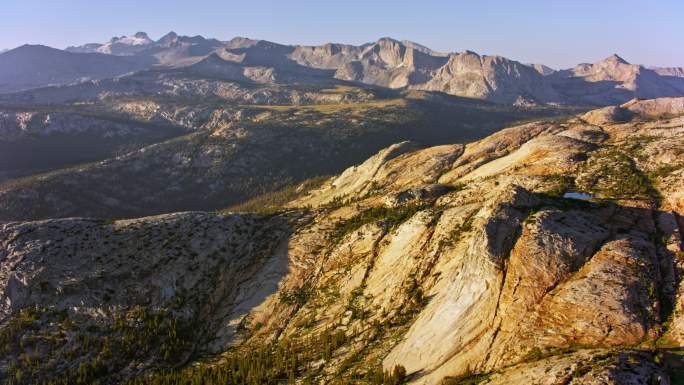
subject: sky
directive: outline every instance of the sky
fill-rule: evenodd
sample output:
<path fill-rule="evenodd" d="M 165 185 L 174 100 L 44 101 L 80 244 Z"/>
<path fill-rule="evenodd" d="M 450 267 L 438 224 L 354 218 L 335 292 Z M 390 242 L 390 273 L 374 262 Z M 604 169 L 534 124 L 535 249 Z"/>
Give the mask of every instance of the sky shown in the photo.
<path fill-rule="evenodd" d="M 264 39 L 281 43 L 315 45 L 330 42 L 357 44 L 374 41 L 381 37 L 412 40 L 436 50 L 448 52 L 469 50 L 484 54 L 494 54 L 529 63 L 543 63 L 555 68 L 568 68 L 582 62 L 595 62 L 615 53 L 630 62 L 653 66 L 684 66 L 684 0 L 442 0 L 403 1 L 367 0 L 318 1 L 306 0 L 255 0 L 233 1 L 204 0 L 182 1 L 164 0 L 0 0 L 0 49 L 13 48 L 26 43 L 47 45 L 57 48 L 93 42 L 105 42 L 113 36 L 130 35 L 138 31 L 146 31 L 153 40 L 172 30 L 183 35 L 201 35 L 226 40 L 236 36 Z"/>

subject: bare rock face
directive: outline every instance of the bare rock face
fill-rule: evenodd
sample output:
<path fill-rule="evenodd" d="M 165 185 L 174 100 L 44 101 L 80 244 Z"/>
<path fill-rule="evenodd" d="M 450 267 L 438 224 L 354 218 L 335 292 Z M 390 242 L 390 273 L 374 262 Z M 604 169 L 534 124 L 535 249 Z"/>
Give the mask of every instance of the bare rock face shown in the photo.
<path fill-rule="evenodd" d="M 342 192 L 342 195 L 337 195 L 331 198 L 345 195 L 354 194 L 363 194 L 370 186 L 381 169 L 386 163 L 403 154 L 417 150 L 417 146 L 410 142 L 403 142 L 391 146 L 383 150 L 357 167 L 349 168 L 331 183 L 331 187 L 336 191 Z"/>
<path fill-rule="evenodd" d="M 433 56 L 415 48 L 389 38 L 383 38 L 376 43 L 365 48 L 358 58 L 337 71 L 337 77 L 347 80 L 355 80 L 367 83 L 387 86 L 393 88 L 399 88 L 424 82 L 430 78 L 432 72 L 444 64 L 447 59 L 441 56 Z"/>
<path fill-rule="evenodd" d="M 443 170 L 448 168 L 455 159 L 459 156 L 463 149 L 463 145 L 450 145 L 434 147 L 420 152 L 416 152 L 418 147 L 409 141 L 390 146 L 362 164 L 348 169 L 338 177 L 299 202 L 318 205 L 329 203 L 334 200 L 342 200 L 372 194 L 378 190 L 389 189 L 396 190 L 422 183 L 426 184 L 435 183 Z M 408 170 L 409 165 L 419 165 Z"/>
<path fill-rule="evenodd" d="M 519 190 L 502 202 L 487 206 L 474 214 L 473 227 L 478 229 L 464 246 L 463 255 L 456 260 L 435 267 L 441 280 L 427 293 L 432 299 L 413 324 L 402 341 L 385 358 L 384 365 L 390 368 L 400 363 L 410 372 L 424 372 L 418 383 L 437 383 L 449 373 L 463 375 L 476 368 L 487 371 L 524 359 L 534 351 L 579 345 L 584 346 L 629 345 L 637 343 L 646 337 L 657 316 L 657 302 L 648 296 L 656 288 L 641 284 L 642 275 L 633 268 L 645 265 L 646 272 L 656 270 L 658 261 L 651 257 L 654 253 L 653 247 L 642 239 L 610 241 L 610 233 L 622 231 L 611 228 L 610 221 L 616 214 L 608 210 L 598 210 L 594 213 L 545 209 L 526 219 L 525 210 L 540 205 L 538 199 L 523 190 Z M 629 221 L 638 222 L 641 214 L 635 211 Z M 478 218 L 493 218 L 485 223 L 478 223 Z M 653 275 L 652 282 L 660 279 Z"/>
<path fill-rule="evenodd" d="M 496 56 L 481 56 L 475 53 L 467 51 L 466 52 L 450 56 L 449 61 L 435 73 L 434 77 L 425 84 L 415 87 L 421 89 L 440 91 L 461 96 L 480 98 L 503 103 L 514 103 L 520 98 L 536 101 L 554 102 L 557 98 L 554 91 L 543 82 L 542 76 L 534 69 L 520 63 Z"/>
<path fill-rule="evenodd" d="M 303 65 L 317 68 L 332 69 L 336 69 L 347 62 L 349 56 L 355 56 L 359 55 L 361 48 L 349 45 L 329 43 L 321 46 L 297 46 L 290 55 L 292 59 Z"/>
<path fill-rule="evenodd" d="M 410 188 L 399 192 L 395 194 L 386 196 L 384 199 L 386 205 L 392 207 L 399 207 L 403 205 L 420 203 L 426 201 L 433 201 L 443 195 L 451 191 L 453 187 L 449 185 L 433 184 L 427 184 L 422 186 Z"/>

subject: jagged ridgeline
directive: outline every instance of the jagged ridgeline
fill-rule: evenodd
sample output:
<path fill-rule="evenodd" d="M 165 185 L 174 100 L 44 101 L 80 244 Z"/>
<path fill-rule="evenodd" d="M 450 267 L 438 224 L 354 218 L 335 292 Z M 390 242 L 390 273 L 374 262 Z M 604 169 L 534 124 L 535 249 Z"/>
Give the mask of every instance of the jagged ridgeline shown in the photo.
<path fill-rule="evenodd" d="M 322 178 L 253 199 L 241 208 L 268 206 L 261 212 L 188 212 L 125 220 L 58 219 L 0 223 L 0 372 L 6 384 L 462 384 L 675 384 L 683 381 L 684 291 L 682 284 L 684 209 L 684 98 L 641 100 L 557 120 L 535 120 L 510 127 L 471 143 L 421 147 L 403 140 L 334 177 Z"/>
<path fill-rule="evenodd" d="M 288 45 L 237 37 L 229 41 L 221 41 L 200 36 L 180 36 L 172 32 L 155 41 L 140 32 L 132 36 L 115 37 L 105 44 L 94 43 L 68 48 L 64 51 L 36 45 L 25 45 L 0 54 L 0 94 L 74 82 L 106 79 L 118 75 L 125 79 L 129 72 L 154 68 L 184 68 L 199 76 L 260 83 L 294 83 L 318 84 L 343 81 L 395 89 L 410 89 L 442 92 L 447 94 L 508 104 L 524 105 L 553 103 L 600 106 L 623 103 L 633 98 L 652 98 L 684 95 L 683 68 L 650 68 L 637 64 L 632 64 L 615 54 L 595 63 L 583 63 L 567 69 L 555 70 L 541 64 L 526 64 L 501 56 L 481 55 L 471 51 L 442 53 L 413 42 L 383 38 L 359 46 L 330 43 L 318 46 Z"/>

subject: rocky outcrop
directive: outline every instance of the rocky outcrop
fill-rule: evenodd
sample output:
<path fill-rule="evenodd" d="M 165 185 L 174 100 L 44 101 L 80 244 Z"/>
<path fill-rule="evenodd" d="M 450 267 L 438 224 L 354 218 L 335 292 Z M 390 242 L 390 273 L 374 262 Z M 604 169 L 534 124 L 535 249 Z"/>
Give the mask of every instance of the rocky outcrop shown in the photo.
<path fill-rule="evenodd" d="M 365 196 L 386 189 L 398 190 L 417 185 L 435 183 L 438 177 L 463 151 L 463 145 L 449 145 L 434 147 L 424 151 L 416 152 L 417 146 L 410 142 L 402 142 L 384 149 L 377 154 L 360 165 L 348 169 L 339 176 L 309 196 L 291 203 L 295 206 L 301 203 L 319 205 L 329 203 L 333 201 Z M 407 167 L 410 165 L 420 165 L 417 167 Z"/>

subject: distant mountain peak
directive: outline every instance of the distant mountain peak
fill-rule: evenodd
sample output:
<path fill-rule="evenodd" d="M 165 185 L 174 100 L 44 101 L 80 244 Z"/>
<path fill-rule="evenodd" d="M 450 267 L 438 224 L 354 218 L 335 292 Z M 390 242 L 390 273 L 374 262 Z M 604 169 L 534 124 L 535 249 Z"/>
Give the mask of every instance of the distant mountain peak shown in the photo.
<path fill-rule="evenodd" d="M 378 39 L 378 42 L 382 42 L 397 43 L 402 43 L 398 40 L 390 37 L 382 37 Z"/>
<path fill-rule="evenodd" d="M 55 52 L 59 51 L 58 49 L 50 47 L 40 44 L 24 44 L 12 50 L 9 51 L 23 51 L 27 50 L 44 51 Z"/>
<path fill-rule="evenodd" d="M 136 46 L 143 45 L 147 45 L 153 43 L 153 42 L 145 32 L 138 32 L 131 36 L 112 37 L 109 44 L 118 44 Z"/>
<path fill-rule="evenodd" d="M 543 76 L 547 76 L 552 74 L 556 72 L 556 70 L 550 67 L 543 64 L 535 63 L 527 63 L 528 66 L 533 68 L 539 73 Z"/>
<path fill-rule="evenodd" d="M 179 35 L 173 31 L 172 31 L 161 37 L 157 42 L 157 43 L 163 46 L 168 46 L 177 42 L 179 38 Z"/>
<path fill-rule="evenodd" d="M 401 43 L 405 45 L 405 46 L 432 56 L 445 57 L 449 55 L 448 53 L 447 53 L 436 51 L 426 46 L 416 42 L 408 40 L 402 40 Z"/>
<path fill-rule="evenodd" d="M 481 57 L 480 56 L 477 52 L 470 50 L 464 50 L 462 53 L 462 54 L 467 55 L 472 55 L 477 57 Z"/>
<path fill-rule="evenodd" d="M 602 61 L 602 62 L 606 62 L 620 64 L 631 64 L 617 54 L 613 54 L 611 55 Z"/>

